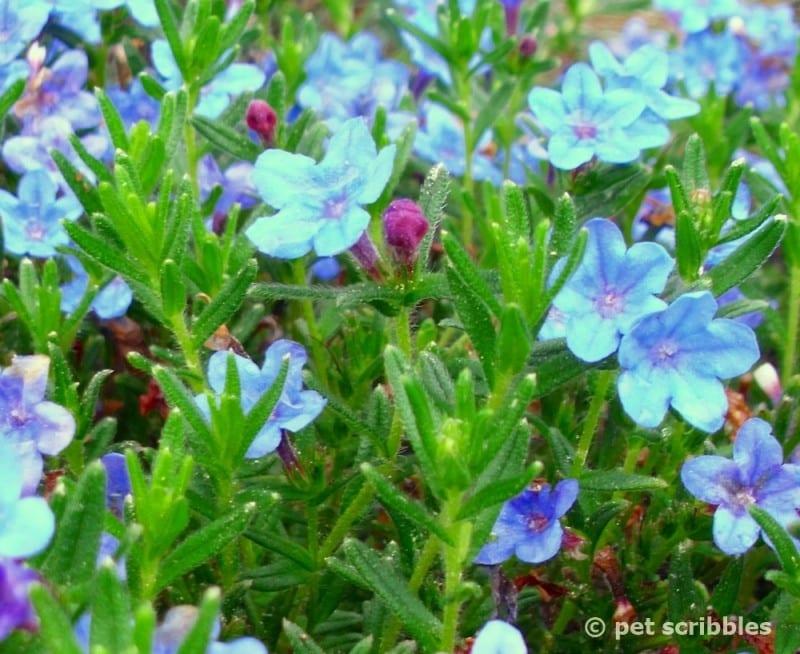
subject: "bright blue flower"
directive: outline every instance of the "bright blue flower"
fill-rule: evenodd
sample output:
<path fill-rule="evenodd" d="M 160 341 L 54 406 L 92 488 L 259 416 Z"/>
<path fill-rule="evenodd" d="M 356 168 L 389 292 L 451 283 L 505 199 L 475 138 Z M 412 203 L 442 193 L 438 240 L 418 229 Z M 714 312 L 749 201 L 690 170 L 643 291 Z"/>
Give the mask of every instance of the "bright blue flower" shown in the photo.
<path fill-rule="evenodd" d="M 227 214 L 234 204 L 238 203 L 242 209 L 250 208 L 259 202 L 258 192 L 253 182 L 253 164 L 245 161 L 237 161 L 230 165 L 223 174 L 214 156 L 209 154 L 201 158 L 198 167 L 198 179 L 201 201 L 205 201 L 215 186 L 219 185 L 223 190 L 212 212 Z"/>
<path fill-rule="evenodd" d="M 759 348 L 754 334 L 749 327 L 729 319 L 713 319 L 719 305 L 708 291 L 683 294 L 663 311 L 645 316 L 623 337 L 619 347 L 618 358 L 623 371 L 618 380 L 618 391 L 624 409 L 637 424 L 646 427 L 656 427 L 661 423 L 670 405 L 690 424 L 706 432 L 714 432 L 723 426 L 728 404 L 720 379 L 727 379 L 747 372 L 759 357 Z"/>
<path fill-rule="evenodd" d="M 17 0 L 0 0 L 0 67 L 13 61 L 41 31 L 46 24 L 49 14 L 49 8 L 44 5 L 33 3 L 21 3 Z"/>
<path fill-rule="evenodd" d="M 432 163 L 443 163 L 451 174 L 461 176 L 465 171 L 466 149 L 463 128 L 459 119 L 439 105 L 429 103 L 424 107 L 414 144 L 414 152 L 423 159 Z M 490 181 L 496 184 L 502 183 L 502 175 L 489 158 L 479 152 L 481 147 L 489 142 L 491 135 L 487 131 L 483 143 L 479 144 L 472 158 L 473 179 Z"/>
<path fill-rule="evenodd" d="M 555 556 L 561 546 L 563 530 L 559 520 L 575 502 L 578 492 L 578 482 L 572 478 L 558 482 L 553 492 L 547 483 L 537 490 L 526 489 L 518 496 L 505 503 L 492 530 L 490 542 L 483 546 L 475 559 L 476 563 L 487 565 L 499 564 L 515 554 L 522 561 L 529 563 L 541 563 Z"/>
<path fill-rule="evenodd" d="M 306 79 L 298 90 L 297 98 L 300 106 L 313 109 L 325 119 L 328 126 L 335 131 L 343 121 L 356 116 L 372 119 L 378 106 L 383 106 L 390 115 L 396 113 L 400 101 L 408 86 L 409 69 L 400 62 L 381 59 L 381 43 L 373 34 L 359 33 L 346 43 L 333 33 L 323 33 L 316 50 L 305 63 Z"/>
<path fill-rule="evenodd" d="M 82 216 L 83 208 L 74 196 L 67 195 L 57 198 L 57 186 L 46 172 L 41 170 L 35 170 L 25 174 L 19 181 L 16 197 L 4 190 L 0 190 L 0 217 L 2 217 L 3 237 L 6 251 L 18 256 L 27 255 L 39 258 L 47 258 L 56 255 L 56 247 L 66 245 L 69 239 L 60 221 L 64 220 L 73 221 Z"/>
<path fill-rule="evenodd" d="M 125 90 L 118 86 L 110 86 L 106 88 L 107 95 L 118 111 L 127 129 L 130 129 L 133 125 L 141 120 L 145 121 L 153 128 L 157 127 L 160 111 L 160 103 L 145 92 L 141 82 L 137 76 Z"/>
<path fill-rule="evenodd" d="M 471 650 L 471 654 L 527 654 L 528 650 L 521 633 L 516 627 L 504 621 L 495 619 L 487 622 L 478 633 Z"/>
<path fill-rule="evenodd" d="M 89 307 L 103 320 L 120 318 L 126 314 L 133 300 L 133 292 L 124 280 L 117 275 L 111 281 L 98 291 Z M 72 313 L 77 309 L 89 285 L 89 276 L 78 259 L 71 255 L 66 257 L 66 261 L 73 274 L 73 278 L 62 286 L 61 310 L 65 313 Z"/>
<path fill-rule="evenodd" d="M 724 553 L 735 555 L 743 553 L 755 544 L 762 529 L 749 513 L 749 506 L 756 505 L 767 511 L 782 525 L 787 526 L 800 520 L 797 511 L 800 507 L 800 466 L 783 463 L 783 454 L 781 445 L 772 434 L 770 424 L 758 418 L 751 418 L 740 427 L 733 445 L 733 460 L 715 455 L 706 455 L 687 460 L 681 470 L 681 478 L 688 491 L 700 500 L 717 506 L 713 520 L 713 540 Z"/>
<path fill-rule="evenodd" d="M 32 583 L 39 581 L 37 574 L 32 570 L 10 558 L 0 558 L 0 643 L 12 632 L 17 629 L 34 630 L 38 624 L 37 617 L 29 598 L 30 587 Z"/>
<path fill-rule="evenodd" d="M 646 132 L 642 134 L 639 130 L 628 131 L 645 110 L 645 102 L 640 95 L 629 90 L 619 89 L 604 93 L 597 76 L 587 64 L 579 63 L 570 67 L 565 74 L 561 92 L 541 87 L 533 88 L 528 97 L 529 105 L 535 117 L 550 135 L 548 150 L 551 162 L 555 167 L 567 170 L 573 169 L 597 156 L 599 160 L 610 163 L 625 163 L 633 161 L 639 156 L 641 149 L 648 147 L 652 139 Z"/>
<path fill-rule="evenodd" d="M 335 257 L 324 257 L 316 260 L 310 267 L 311 274 L 318 279 L 325 281 L 329 281 L 335 279 L 339 274 L 341 270 L 341 267 L 338 261 Z"/>
<path fill-rule="evenodd" d="M 106 505 L 113 514 L 120 518 L 123 518 L 124 508 L 124 502 L 126 497 L 131 494 L 131 484 L 127 469 L 125 456 L 120 453 L 113 452 L 103 455 L 100 460 L 106 470 Z"/>
<path fill-rule="evenodd" d="M 654 0 L 654 7 L 667 13 L 680 27 L 684 31 L 688 33 L 700 32 L 708 27 L 712 21 L 734 15 L 740 6 L 737 0 L 705 0 L 701 2 L 694 0 Z"/>
<path fill-rule="evenodd" d="M 22 464 L 12 444 L 4 439 L 0 438 L 0 499 L 0 557 L 17 558 L 24 558 L 32 556 L 44 550 L 52 537 L 55 527 L 55 520 L 49 505 L 42 497 L 22 497 L 24 479 Z"/>
<path fill-rule="evenodd" d="M 274 216 L 258 218 L 245 233 L 261 252 L 280 258 L 297 258 L 314 249 L 319 256 L 335 255 L 353 246 L 369 224 L 370 215 L 362 206 L 377 201 L 391 175 L 396 148 L 393 144 L 378 152 L 363 119 L 355 118 L 347 121 L 332 136 L 323 159 L 318 163 L 306 156 L 275 149 L 268 150 L 260 155 L 253 170 L 253 180 L 264 201 L 278 211 Z"/>
<path fill-rule="evenodd" d="M 593 362 L 601 360 L 616 350 L 622 337 L 640 317 L 666 308 L 666 303 L 655 296 L 663 290 L 674 263 L 664 248 L 656 243 L 638 243 L 627 249 L 622 233 L 614 223 L 604 218 L 595 218 L 584 224 L 589 233 L 585 252 L 581 263 L 553 301 L 553 305 L 566 319 L 566 331 L 567 345 L 574 354 L 585 361 Z M 551 279 L 559 275 L 565 263 L 562 259 L 554 268 Z"/>
<path fill-rule="evenodd" d="M 709 31 L 689 35 L 680 50 L 675 52 L 671 60 L 671 76 L 685 85 L 688 95 L 694 98 L 700 98 L 706 95 L 712 82 L 717 96 L 724 96 L 731 92 L 741 80 L 748 54 L 740 39 L 727 32 L 717 34 Z"/>
<path fill-rule="evenodd" d="M 666 51 L 653 45 L 644 45 L 631 54 L 620 64 L 605 44 L 597 40 L 588 47 L 593 68 L 605 81 L 607 90 L 627 89 L 639 94 L 645 101 L 646 107 L 643 113 L 627 131 L 637 130 L 640 142 L 647 143 L 647 147 L 659 147 L 669 140 L 671 133 L 664 122 L 688 117 L 698 113 L 701 107 L 692 100 L 675 97 L 667 93 L 664 88 L 667 83 L 669 70 L 669 58 Z"/>
<path fill-rule="evenodd" d="M 227 107 L 232 99 L 246 92 L 253 92 L 262 87 L 266 79 L 265 73 L 256 65 L 241 63 L 232 63 L 222 71 L 201 89 L 200 99 L 193 112 L 197 115 L 212 119 L 217 118 Z M 181 74 L 168 43 L 161 38 L 152 42 L 151 51 L 154 66 L 162 78 L 165 88 L 172 90 L 179 88 L 183 82 Z"/>
<path fill-rule="evenodd" d="M 626 21 L 620 34 L 610 39 L 609 44 L 611 51 L 617 56 L 622 57 L 626 56 L 644 45 L 651 44 L 665 51 L 669 44 L 669 34 L 662 30 L 651 30 L 646 21 L 637 15 Z"/>
<path fill-rule="evenodd" d="M 13 446 L 21 463 L 25 494 L 33 493 L 41 477 L 43 466 L 41 455 L 54 455 L 59 453 L 71 442 L 75 432 L 75 419 L 63 406 L 44 400 L 48 376 L 49 358 L 43 355 L 13 356 L 12 365 L 0 371 L 0 442 L 5 442 Z"/>
<path fill-rule="evenodd" d="M 302 369 L 307 360 L 307 354 L 302 346 L 290 340 L 282 339 L 273 343 L 266 351 L 263 365 L 260 369 L 251 360 L 227 351 L 216 352 L 208 361 L 208 385 L 218 397 L 224 392 L 229 355 L 234 357 L 241 384 L 241 405 L 245 415 L 250 411 L 263 394 L 267 392 L 278 377 L 285 357 L 289 356 L 289 368 L 281 397 L 268 421 L 258 433 L 246 453 L 246 458 L 257 458 L 273 452 L 279 444 L 282 430 L 296 432 L 306 427 L 320 414 L 327 401 L 317 392 L 303 389 Z M 207 395 L 199 395 L 194 398 L 206 416 L 211 416 Z"/>

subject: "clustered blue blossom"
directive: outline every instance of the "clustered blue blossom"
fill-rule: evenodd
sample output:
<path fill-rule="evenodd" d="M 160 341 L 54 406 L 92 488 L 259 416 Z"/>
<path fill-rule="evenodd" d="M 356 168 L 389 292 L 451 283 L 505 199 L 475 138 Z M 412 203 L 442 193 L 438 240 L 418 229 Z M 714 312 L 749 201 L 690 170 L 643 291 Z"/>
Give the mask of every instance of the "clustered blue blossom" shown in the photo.
<path fill-rule="evenodd" d="M 313 250 L 320 256 L 335 255 L 347 250 L 357 242 L 369 224 L 370 214 L 362 207 L 377 200 L 391 176 L 396 146 L 392 144 L 378 151 L 363 119 L 354 118 L 345 122 L 332 136 L 323 159 L 318 163 L 309 157 L 276 149 L 268 150 L 259 156 L 253 171 L 253 180 L 264 201 L 278 211 L 272 216 L 258 218 L 246 231 L 247 236 L 261 252 L 280 258 L 297 258 Z"/>
<path fill-rule="evenodd" d="M 122 317 L 126 314 L 133 300 L 133 292 L 125 281 L 119 276 L 115 276 L 97 292 L 90 305 L 90 309 L 96 313 L 99 318 L 108 320 Z M 61 310 L 65 313 L 71 314 L 78 308 L 89 286 L 89 275 L 76 257 L 69 255 L 64 258 L 73 275 L 72 279 L 61 286 Z"/>
<path fill-rule="evenodd" d="M 304 389 L 302 369 L 307 360 L 307 354 L 301 345 L 284 338 L 273 343 L 266 351 L 263 364 L 261 368 L 248 358 L 226 351 L 217 352 L 210 357 L 207 370 L 209 386 L 218 398 L 225 389 L 229 355 L 234 357 L 241 385 L 241 406 L 246 415 L 263 395 L 268 391 L 278 377 L 285 357 L 289 357 L 289 368 L 281 397 L 272 414 L 256 436 L 246 453 L 246 458 L 257 458 L 275 451 L 280 442 L 282 430 L 295 432 L 307 427 L 321 412 L 327 402 L 318 392 Z M 205 395 L 197 395 L 194 400 L 206 415 L 210 416 L 209 398 Z"/>
<path fill-rule="evenodd" d="M 688 491 L 700 500 L 716 506 L 713 519 L 713 541 L 723 552 L 733 555 L 742 554 L 755 544 L 760 534 L 769 542 L 758 524 L 749 512 L 749 507 L 755 505 L 765 510 L 786 528 L 800 521 L 800 466 L 790 463 L 784 464 L 782 446 L 772 434 L 771 425 L 758 418 L 750 418 L 739 428 L 733 446 L 732 459 L 716 455 L 703 455 L 687 460 L 681 470 L 681 478 Z"/>
<path fill-rule="evenodd" d="M 495 565 L 503 562 L 515 554 L 519 560 L 529 563 L 541 563 L 554 557 L 560 549 L 564 532 L 559 519 L 564 516 L 574 503 L 578 494 L 578 482 L 573 479 L 567 479 L 559 482 L 553 490 L 548 483 L 534 489 L 526 489 L 521 494 L 505 503 L 492 529 L 489 542 L 482 547 L 475 559 L 476 564 Z"/>
<path fill-rule="evenodd" d="M 478 633 L 472 647 L 471 654 L 527 654 L 528 650 L 521 633 L 516 627 L 502 620 L 494 619 L 486 623 Z"/>

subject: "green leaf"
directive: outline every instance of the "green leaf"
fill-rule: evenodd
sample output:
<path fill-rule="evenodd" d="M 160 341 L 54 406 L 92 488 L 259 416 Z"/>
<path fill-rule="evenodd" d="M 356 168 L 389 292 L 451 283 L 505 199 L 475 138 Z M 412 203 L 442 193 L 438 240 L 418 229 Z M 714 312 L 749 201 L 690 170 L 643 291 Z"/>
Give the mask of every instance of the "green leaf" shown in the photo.
<path fill-rule="evenodd" d="M 431 168 L 426 177 L 420 194 L 419 205 L 429 223 L 429 229 L 419 246 L 419 253 L 414 272 L 415 278 L 419 278 L 429 267 L 430 252 L 434 237 L 441 223 L 450 189 L 450 180 L 448 172 L 443 164 L 437 164 Z"/>
<path fill-rule="evenodd" d="M 581 489 L 587 491 L 601 491 L 605 492 L 628 491 L 652 491 L 668 487 L 668 483 L 660 478 L 625 472 L 621 470 L 588 470 L 581 475 L 579 482 Z"/>
<path fill-rule="evenodd" d="M 411 499 L 386 479 L 368 463 L 364 462 L 360 467 L 361 471 L 375 490 L 382 503 L 388 508 L 400 512 L 417 525 L 439 537 L 442 541 L 452 546 L 453 542 L 446 530 L 440 525 L 435 516 L 431 515 L 423 505 Z"/>
<path fill-rule="evenodd" d="M 750 514 L 759 525 L 770 540 L 779 559 L 784 572 L 795 579 L 800 579 L 800 553 L 784 527 L 768 512 L 759 506 L 755 504 L 749 507 Z"/>
<path fill-rule="evenodd" d="M 373 648 L 373 644 L 374 638 L 370 635 L 360 641 L 350 650 L 349 654 L 371 654 Z"/>
<path fill-rule="evenodd" d="M 213 442 L 209 426 L 190 392 L 180 380 L 173 370 L 164 367 L 160 365 L 152 366 L 152 374 L 159 385 L 169 406 L 179 409 L 189 424 L 204 442 Z"/>
<path fill-rule="evenodd" d="M 161 26 L 171 51 L 176 64 L 184 80 L 189 80 L 189 71 L 177 23 L 171 9 L 169 0 L 154 0 L 155 6 Z"/>
<path fill-rule="evenodd" d="M 210 587 L 206 591 L 201 602 L 196 622 L 178 649 L 176 654 L 205 654 L 212 639 L 213 630 L 217 621 L 221 602 L 221 594 L 218 587 Z"/>
<path fill-rule="evenodd" d="M 348 538 L 344 542 L 342 548 L 348 561 L 367 585 L 400 620 L 410 635 L 419 642 L 423 649 L 431 651 L 436 650 L 442 626 L 440 622 L 409 589 L 405 581 L 396 576 L 391 567 L 372 550 L 358 540 Z"/>
<path fill-rule="evenodd" d="M 163 264 L 161 270 L 161 292 L 164 312 L 166 316 L 171 317 L 177 316 L 183 314 L 186 304 L 186 289 L 178 265 L 171 259 L 167 259 Z"/>
<path fill-rule="evenodd" d="M 518 186 L 509 180 L 504 180 L 502 188 L 502 198 L 504 210 L 505 223 L 512 235 L 512 238 L 522 238 L 526 241 L 530 240 L 532 226 L 530 216 L 527 207 L 523 190 Z"/>
<path fill-rule="evenodd" d="M 19 79 L 10 86 L 0 97 L 0 121 L 4 121 L 8 113 L 12 107 L 19 99 L 22 95 L 26 86 L 26 80 L 22 79 Z"/>
<path fill-rule="evenodd" d="M 487 99 L 485 104 L 476 117 L 473 127 L 473 142 L 479 143 L 485 131 L 493 126 L 500 115 L 504 113 L 506 107 L 518 83 L 517 80 L 508 80 L 500 85 Z"/>
<path fill-rule="evenodd" d="M 678 173 L 673 166 L 667 165 L 663 171 L 666 177 L 670 191 L 673 208 L 676 215 L 682 212 L 691 210 L 691 205 L 685 188 Z"/>
<path fill-rule="evenodd" d="M 50 154 L 67 184 L 77 197 L 87 214 L 102 212 L 102 204 L 96 189 L 88 180 L 85 174 L 78 170 L 67 158 L 64 154 L 54 149 Z"/>
<path fill-rule="evenodd" d="M 316 563 L 310 553 L 303 547 L 291 540 L 273 531 L 251 529 L 246 531 L 244 535 L 255 543 L 276 554 L 294 563 L 307 572 L 315 572 L 317 569 Z"/>
<path fill-rule="evenodd" d="M 775 605 L 770 617 L 775 630 L 774 650 L 775 654 L 795 654 L 800 647 L 800 604 L 794 596 L 784 591 L 780 595 Z"/>
<path fill-rule="evenodd" d="M 588 517 L 584 526 L 584 530 L 590 541 L 593 548 L 597 546 L 598 541 L 607 525 L 619 515 L 623 511 L 630 507 L 631 503 L 625 500 L 611 500 L 598 508 Z"/>
<path fill-rule="evenodd" d="M 155 585 L 157 590 L 163 589 L 179 577 L 208 561 L 226 546 L 244 532 L 256 509 L 255 503 L 248 503 L 242 507 L 238 507 L 221 518 L 196 530 L 176 547 L 161 563 L 157 580 Z"/>
<path fill-rule="evenodd" d="M 772 221 L 760 229 L 750 238 L 720 263 L 709 271 L 707 275 L 711 282 L 711 291 L 717 297 L 746 279 L 763 264 L 777 247 L 786 232 L 787 220 L 785 215 L 779 214 L 774 217 Z"/>
<path fill-rule="evenodd" d="M 429 350 L 419 354 L 419 366 L 423 384 L 430 396 L 438 407 L 443 410 L 447 410 L 453 406 L 455 398 L 455 390 L 452 380 L 444 362 Z"/>
<path fill-rule="evenodd" d="M 693 282 L 699 277 L 705 253 L 702 247 L 700 234 L 692 216 L 688 211 L 682 211 L 676 215 L 676 246 L 677 268 L 682 278 L 687 282 Z"/>
<path fill-rule="evenodd" d="M 108 131 L 115 149 L 120 149 L 125 152 L 129 152 L 130 148 L 130 143 L 128 139 L 124 124 L 118 111 L 105 92 L 100 88 L 96 86 L 95 91 L 100 109 L 102 113 L 105 125 Z"/>
<path fill-rule="evenodd" d="M 594 364 L 589 364 L 579 359 L 567 348 L 565 339 L 554 339 L 535 343 L 532 347 L 531 354 L 528 361 L 531 370 L 536 373 L 538 382 L 536 393 L 536 398 L 545 396 L 560 386 L 580 375 L 591 368 L 599 366 L 602 362 Z"/>
<path fill-rule="evenodd" d="M 255 6 L 254 0 L 247 0 L 241 4 L 239 9 L 234 16 L 227 21 L 223 29 L 219 51 L 224 52 L 238 44 L 251 16 L 254 12 Z"/>
<path fill-rule="evenodd" d="M 733 557 L 729 562 L 716 585 L 711 596 L 711 603 L 718 615 L 722 616 L 731 615 L 735 608 L 744 569 L 744 557 Z"/>
<path fill-rule="evenodd" d="M 516 373 L 523 369 L 531 350 L 531 337 L 524 316 L 520 307 L 514 304 L 507 304 L 504 309 L 500 324 L 500 328 L 497 340 L 497 351 L 496 358 L 498 371 Z"/>
<path fill-rule="evenodd" d="M 669 568 L 668 579 L 667 616 L 673 623 L 697 618 L 705 609 L 705 603 L 695 586 L 689 550 L 690 543 L 686 541 L 673 550 Z"/>
<path fill-rule="evenodd" d="M 60 654 L 83 654 L 83 651 L 76 641 L 73 632 L 73 628 L 69 618 L 51 595 L 49 591 L 38 583 L 34 583 L 29 589 L 29 597 L 35 609 L 39 622 L 39 634 L 49 652 Z"/>
<path fill-rule="evenodd" d="M 201 347 L 213 334 L 219 326 L 227 322 L 237 311 L 246 297 L 249 288 L 257 273 L 258 267 L 257 262 L 253 259 L 249 259 L 236 275 L 229 279 L 222 288 L 193 323 L 192 336 L 195 347 Z"/>
<path fill-rule="evenodd" d="M 254 592 L 277 592 L 302 585 L 309 579 L 309 572 L 298 566 L 292 561 L 283 559 L 270 564 L 247 572 L 242 578 Z"/>
<path fill-rule="evenodd" d="M 292 647 L 293 654 L 325 654 L 324 650 L 322 650 L 310 636 L 297 625 L 287 619 L 283 618 L 283 631 L 286 635 Z"/>
<path fill-rule="evenodd" d="M 235 158 L 253 163 L 263 151 L 261 147 L 251 141 L 243 134 L 217 121 L 196 115 L 192 117 L 191 122 L 197 131 L 213 145 L 225 153 L 231 155 Z"/>
<path fill-rule="evenodd" d="M 535 463 L 527 467 L 523 473 L 486 484 L 463 503 L 457 515 L 456 520 L 466 520 L 472 518 L 487 509 L 495 507 L 520 494 L 542 469 L 541 464 Z"/>
<path fill-rule="evenodd" d="M 58 584 L 78 584 L 88 582 L 94 574 L 105 512 L 105 491 L 106 479 L 104 467 L 99 461 L 89 464 L 68 498 L 65 510 L 41 568 L 42 572 L 50 582 Z"/>
<path fill-rule="evenodd" d="M 109 652 L 124 652 L 133 644 L 133 631 L 130 619 L 130 602 L 126 589 L 118 577 L 113 562 L 107 561 L 98 570 L 93 592 L 91 631 L 90 641 L 92 649 L 98 646 L 105 648 Z"/>
<path fill-rule="evenodd" d="M 689 137 L 687 143 L 681 173 L 681 180 L 690 197 L 695 193 L 705 191 L 710 193 L 710 183 L 708 175 L 705 153 L 702 140 L 696 133 Z"/>

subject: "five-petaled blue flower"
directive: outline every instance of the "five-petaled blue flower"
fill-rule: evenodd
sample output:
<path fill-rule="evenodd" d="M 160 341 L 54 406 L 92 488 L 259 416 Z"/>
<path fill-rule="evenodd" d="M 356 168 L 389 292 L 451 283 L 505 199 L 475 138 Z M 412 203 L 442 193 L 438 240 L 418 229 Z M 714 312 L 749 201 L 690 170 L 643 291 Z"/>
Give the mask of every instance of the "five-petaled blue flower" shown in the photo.
<path fill-rule="evenodd" d="M 713 520 L 713 540 L 724 553 L 734 555 L 743 553 L 755 544 L 762 529 L 749 513 L 749 506 L 756 505 L 767 511 L 780 523 L 787 527 L 800 520 L 800 466 L 783 463 L 782 447 L 772 434 L 770 425 L 761 419 L 751 418 L 740 427 L 733 445 L 733 460 L 717 455 L 705 455 L 688 460 L 681 469 L 681 478 L 688 491 L 698 499 L 717 506 Z"/>
<path fill-rule="evenodd" d="M 49 505 L 42 497 L 21 497 L 23 490 L 23 472 L 22 465 L 12 444 L 0 438 L 0 515 L 0 557 L 25 558 L 36 554 L 44 549 L 52 537 L 55 527 L 55 520 Z"/>
<path fill-rule="evenodd" d="M 471 650 L 471 654 L 527 654 L 528 650 L 521 633 L 516 627 L 502 620 L 494 619 L 486 623 L 478 633 Z"/>
<path fill-rule="evenodd" d="M 670 405 L 692 425 L 706 432 L 714 432 L 722 427 L 728 404 L 721 380 L 746 373 L 759 357 L 759 348 L 753 331 L 745 325 L 729 319 L 713 319 L 719 305 L 709 292 L 694 292 L 682 295 L 665 310 L 642 317 L 622 339 L 618 354 L 619 363 L 623 370 L 618 379 L 618 392 L 624 409 L 637 424 L 646 427 L 656 427 L 661 423 Z"/>
<path fill-rule="evenodd" d="M 643 139 L 638 129 L 631 133 L 627 131 L 641 115 L 645 107 L 645 102 L 640 94 L 624 89 L 611 90 L 604 93 L 596 73 L 586 63 L 577 63 L 570 67 L 565 74 L 560 93 L 552 89 L 541 87 L 534 88 L 528 96 L 529 106 L 535 117 L 550 134 L 548 149 L 551 163 L 557 168 L 571 170 L 589 161 L 595 156 L 602 161 L 610 163 L 627 163 L 635 160 L 643 148 L 649 147 L 650 138 Z"/>
<path fill-rule="evenodd" d="M 285 357 L 289 356 L 289 366 L 282 394 L 269 419 L 256 436 L 246 453 L 246 458 L 257 458 L 273 452 L 280 444 L 281 430 L 298 431 L 306 427 L 320 414 L 326 403 L 325 399 L 315 391 L 303 389 L 302 369 L 307 360 L 307 354 L 301 345 L 284 338 L 273 343 L 266 352 L 263 366 L 259 369 L 251 360 L 228 351 L 215 352 L 208 361 L 208 384 L 218 397 L 225 391 L 228 357 L 233 355 L 240 380 L 242 409 L 246 415 L 262 396 L 267 392 L 278 377 Z M 194 398 L 205 416 L 211 415 L 207 395 L 199 395 Z"/>
<path fill-rule="evenodd" d="M 622 233 L 612 221 L 597 217 L 584 224 L 589 233 L 583 260 L 553 301 L 554 310 L 548 320 L 566 321 L 567 346 L 577 357 L 590 362 L 598 361 L 615 352 L 622 337 L 641 316 L 667 308 L 666 303 L 654 295 L 663 291 L 668 276 L 673 267 L 673 260 L 662 246 L 656 243 L 638 243 L 627 249 Z M 552 278 L 558 277 L 566 261 L 561 259 L 554 268 Z M 560 335 L 548 327 L 543 331 L 547 334 Z"/>
<path fill-rule="evenodd" d="M 512 554 L 516 554 L 517 558 L 528 563 L 541 563 L 555 556 L 562 544 L 563 530 L 559 520 L 570 508 L 576 500 L 578 492 L 578 482 L 571 478 L 558 483 L 553 492 L 547 483 L 537 490 L 526 489 L 518 496 L 505 503 L 492 530 L 490 542 L 482 547 L 475 559 L 476 563 L 490 565 L 498 564 L 508 559 Z"/>
<path fill-rule="evenodd" d="M 369 223 L 370 215 L 362 206 L 377 201 L 391 175 L 396 146 L 391 145 L 377 152 L 375 144 L 362 118 L 354 118 L 347 121 L 333 134 L 323 159 L 318 163 L 309 157 L 280 150 L 268 150 L 259 156 L 253 171 L 253 180 L 264 201 L 278 211 L 275 215 L 258 219 L 245 233 L 261 252 L 280 258 L 297 258 L 314 249 L 319 256 L 331 256 L 345 251 L 357 242 Z"/>

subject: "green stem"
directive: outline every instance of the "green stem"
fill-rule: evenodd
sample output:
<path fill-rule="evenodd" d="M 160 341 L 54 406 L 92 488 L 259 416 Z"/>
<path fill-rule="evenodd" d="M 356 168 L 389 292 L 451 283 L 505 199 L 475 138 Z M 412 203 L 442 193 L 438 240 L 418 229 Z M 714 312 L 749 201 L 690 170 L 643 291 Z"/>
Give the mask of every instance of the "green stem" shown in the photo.
<path fill-rule="evenodd" d="M 395 319 L 396 335 L 397 344 L 407 358 L 410 358 L 412 353 L 412 340 L 410 324 L 410 317 L 408 307 L 402 307 Z"/>
<path fill-rule="evenodd" d="M 185 142 L 187 170 L 195 197 L 199 197 L 198 166 L 198 162 L 195 132 L 190 120 L 187 119 L 184 129 L 184 138 Z M 198 90 L 192 86 L 187 84 L 186 88 L 187 92 L 187 115 L 191 116 L 197 103 L 198 95 Z"/>
<path fill-rule="evenodd" d="M 374 492 L 371 486 L 365 482 L 361 489 L 342 515 L 339 518 L 331 531 L 320 547 L 318 552 L 317 561 L 322 562 L 336 550 L 344 538 L 351 525 L 358 520 L 374 497 Z"/>
<path fill-rule="evenodd" d="M 458 598 L 462 577 L 462 567 L 468 551 L 472 529 L 472 523 L 465 521 L 450 523 L 448 530 L 455 545 L 451 546 L 444 545 L 444 553 L 445 575 L 443 623 L 440 650 L 447 652 L 452 652 L 455 646 L 458 628 L 458 623 L 462 603 Z M 461 494 L 457 494 L 446 503 L 443 515 L 448 523 L 457 512 L 462 502 Z"/>
<path fill-rule="evenodd" d="M 188 369 L 193 373 L 192 387 L 198 391 L 202 389 L 202 376 L 199 353 L 194 345 L 192 337 L 185 323 L 184 315 L 181 313 L 174 316 L 171 321 L 171 325 L 177 341 L 184 355 Z"/>
<path fill-rule="evenodd" d="M 571 477 L 579 477 L 585 466 L 588 455 L 598 424 L 607 393 L 614 375 L 614 371 L 602 371 L 597 380 L 594 395 L 592 399 L 575 455 L 571 471 Z"/>
<path fill-rule="evenodd" d="M 314 310 L 313 301 L 309 299 L 303 299 L 300 303 L 308 332 L 308 337 L 317 376 L 323 388 L 329 388 L 327 372 L 328 362 L 321 335 Z M 293 282 L 301 286 L 306 284 L 304 260 L 299 258 L 293 262 Z"/>
<path fill-rule="evenodd" d="M 800 326 L 800 267 L 794 265 L 790 271 L 790 278 L 786 340 L 786 345 L 783 358 L 781 374 L 781 380 L 784 388 L 794 373 L 797 353 L 798 329 Z"/>

